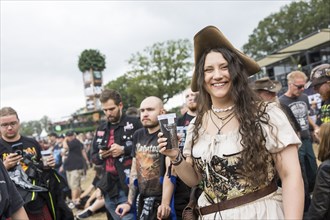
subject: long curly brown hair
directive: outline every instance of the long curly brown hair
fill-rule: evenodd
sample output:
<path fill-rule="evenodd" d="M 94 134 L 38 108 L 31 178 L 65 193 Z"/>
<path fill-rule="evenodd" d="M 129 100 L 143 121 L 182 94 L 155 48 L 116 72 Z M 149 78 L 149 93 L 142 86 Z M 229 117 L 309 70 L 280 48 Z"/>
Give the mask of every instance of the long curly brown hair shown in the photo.
<path fill-rule="evenodd" d="M 269 116 L 265 111 L 267 103 L 263 102 L 248 85 L 248 75 L 242 63 L 236 54 L 232 51 L 225 48 L 214 48 L 212 49 L 206 50 L 197 64 L 195 69 L 197 77 L 197 84 L 199 92 L 198 105 L 198 113 L 196 117 L 195 126 L 193 133 L 194 138 L 193 143 L 197 142 L 198 136 L 198 130 L 202 127 L 203 117 L 207 111 L 211 109 L 212 102 L 209 94 L 204 87 L 204 67 L 206 55 L 210 52 L 217 52 L 221 53 L 228 63 L 228 67 L 232 82 L 230 94 L 235 104 L 235 111 L 237 119 L 239 122 L 239 132 L 241 136 L 240 142 L 243 148 L 241 154 L 243 162 L 243 170 L 248 181 L 252 184 L 256 186 L 265 182 L 267 178 L 267 165 L 265 162 L 269 154 L 265 146 L 265 138 L 262 132 L 261 123 L 269 124 Z M 271 124 L 271 130 L 273 134 L 273 127 Z"/>

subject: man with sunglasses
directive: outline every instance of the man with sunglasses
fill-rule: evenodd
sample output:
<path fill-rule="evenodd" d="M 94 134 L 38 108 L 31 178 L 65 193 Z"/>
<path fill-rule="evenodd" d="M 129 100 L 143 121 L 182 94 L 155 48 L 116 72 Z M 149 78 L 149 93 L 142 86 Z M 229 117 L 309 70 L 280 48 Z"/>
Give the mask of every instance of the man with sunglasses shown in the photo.
<path fill-rule="evenodd" d="M 312 137 L 310 131 L 310 127 L 311 125 L 315 131 L 318 127 L 309 115 L 310 104 L 307 95 L 303 93 L 307 79 L 307 77 L 304 72 L 298 71 L 293 71 L 287 75 L 288 89 L 286 93 L 282 95 L 279 99 L 281 104 L 288 106 L 291 110 L 301 127 L 300 136 L 302 144 L 298 151 L 301 168 L 304 179 L 305 197 L 305 203 L 304 212 L 307 212 L 310 202 L 310 198 L 309 193 L 313 191 L 316 176 L 317 166 L 315 155 L 313 150 L 312 141 Z"/>
<path fill-rule="evenodd" d="M 320 111 L 320 115 L 318 115 L 316 123 L 317 125 L 321 125 L 323 123 L 330 122 L 330 64 L 324 64 L 316 66 L 311 72 L 310 79 L 310 81 L 306 84 L 305 88 L 313 87 L 314 91 L 320 94 L 320 95 L 322 99 L 322 103 Z"/>

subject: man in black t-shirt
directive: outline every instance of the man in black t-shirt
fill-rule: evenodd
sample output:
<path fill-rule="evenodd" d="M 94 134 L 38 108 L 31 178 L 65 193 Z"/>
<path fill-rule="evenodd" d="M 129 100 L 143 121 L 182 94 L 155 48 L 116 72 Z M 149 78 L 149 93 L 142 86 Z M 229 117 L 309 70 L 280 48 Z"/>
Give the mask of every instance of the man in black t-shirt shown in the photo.
<path fill-rule="evenodd" d="M 188 110 L 187 111 L 183 116 L 178 119 L 177 126 L 188 126 L 191 120 L 196 116 L 197 106 L 197 97 L 198 93 L 194 92 L 193 93 L 189 87 L 184 93 L 185 99 L 185 103 L 187 107 Z"/>
<path fill-rule="evenodd" d="M 60 216 L 56 212 L 59 210 L 57 206 L 60 202 L 63 207 L 65 206 L 65 202 L 60 200 L 60 195 L 59 190 L 55 192 L 56 187 L 60 185 L 60 182 L 56 182 L 54 185 L 49 183 L 53 180 L 54 173 L 51 168 L 54 168 L 55 164 L 54 156 L 50 155 L 44 165 L 41 159 L 41 148 L 39 144 L 36 140 L 23 136 L 19 134 L 20 122 L 16 111 L 10 107 L 4 107 L 0 109 L 0 127 L 1 131 L 0 148 L 0 156 L 6 169 L 14 175 L 10 177 L 15 183 L 17 188 L 25 202 L 24 206 L 30 219 L 53 219 Z M 64 219 L 69 219 L 74 216 L 69 210 Z M 17 171 L 23 172 L 19 175 L 16 175 Z"/>
<path fill-rule="evenodd" d="M 311 85 L 315 91 L 321 95 L 322 101 L 321 109 L 317 118 L 316 124 L 320 126 L 321 124 L 326 122 L 330 122 L 330 64 L 324 64 L 317 66 L 311 71 L 310 80 L 304 87 L 309 88 Z M 318 133 L 318 130 L 316 130 L 316 133 Z"/>
<path fill-rule="evenodd" d="M 160 127 L 157 116 L 165 113 L 163 106 L 163 102 L 157 97 L 152 96 L 142 100 L 140 107 L 140 117 L 143 127 L 135 132 L 133 136 L 133 141 L 132 156 L 133 158 L 130 177 L 130 183 L 128 199 L 126 204 L 117 205 L 116 213 L 122 217 L 130 211 L 132 205 L 139 191 L 139 195 L 137 205 L 137 219 L 157 219 L 157 209 L 160 204 L 162 195 L 162 186 L 160 182 L 161 172 L 162 166 L 164 166 L 164 157 L 159 153 L 158 146 L 158 134 L 160 131 Z M 166 209 L 160 217 L 165 220 L 170 215 L 170 209 Z M 135 181 L 137 181 L 137 187 Z"/>
<path fill-rule="evenodd" d="M 305 195 L 305 199 L 304 212 L 307 212 L 310 202 L 310 197 L 309 193 L 312 192 L 314 187 L 317 169 L 317 164 L 315 155 L 313 149 L 312 141 L 312 137 L 310 131 L 311 130 L 310 126 L 312 126 L 313 130 L 317 130 L 318 126 L 314 122 L 309 115 L 309 111 L 310 105 L 309 106 L 308 96 L 303 92 L 306 84 L 307 77 L 304 72 L 298 71 L 293 71 L 287 75 L 288 87 L 287 91 L 279 98 L 280 102 L 284 105 L 288 106 L 291 110 L 300 125 L 301 130 L 300 133 L 300 138 L 302 142 L 301 146 L 298 150 L 300 164 L 304 182 Z"/>
<path fill-rule="evenodd" d="M 64 169 L 66 172 L 66 176 L 68 183 L 69 187 L 71 190 L 71 199 L 75 207 L 79 207 L 80 203 L 80 199 L 82 179 L 84 176 L 84 168 L 89 165 L 89 161 L 85 150 L 83 145 L 76 137 L 74 131 L 68 131 L 65 138 L 63 142 L 63 148 L 68 151 L 67 156 L 64 162 Z"/>

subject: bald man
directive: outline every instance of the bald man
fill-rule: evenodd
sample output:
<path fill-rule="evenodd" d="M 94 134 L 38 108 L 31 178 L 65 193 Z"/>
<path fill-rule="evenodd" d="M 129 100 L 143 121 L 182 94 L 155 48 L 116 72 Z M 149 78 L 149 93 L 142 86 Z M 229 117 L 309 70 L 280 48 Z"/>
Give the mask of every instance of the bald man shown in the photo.
<path fill-rule="evenodd" d="M 157 139 L 158 141 L 158 134 L 160 131 L 160 127 L 157 116 L 165 113 L 162 100 L 154 96 L 150 96 L 143 100 L 140 105 L 140 119 L 143 127 L 135 132 L 133 136 L 133 142 L 132 155 L 133 159 L 130 176 L 130 183 L 128 201 L 124 204 L 117 206 L 116 213 L 121 216 L 123 216 L 131 210 L 131 207 L 134 202 L 137 195 L 137 190 L 139 193 L 139 197 L 137 207 L 137 219 L 157 219 L 157 209 L 161 201 L 162 191 L 162 185 L 160 184 L 161 168 L 165 164 L 163 156 L 159 153 Z M 170 213 L 169 209 L 161 218 L 166 219 Z M 136 179 L 138 183 L 138 187 L 134 183 Z"/>

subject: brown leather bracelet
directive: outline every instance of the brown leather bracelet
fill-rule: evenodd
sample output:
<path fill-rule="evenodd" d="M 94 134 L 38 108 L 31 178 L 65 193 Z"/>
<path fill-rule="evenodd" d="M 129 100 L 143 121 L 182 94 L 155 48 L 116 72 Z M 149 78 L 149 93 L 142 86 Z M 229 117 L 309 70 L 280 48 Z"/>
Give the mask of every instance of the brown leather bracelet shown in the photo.
<path fill-rule="evenodd" d="M 173 166 L 177 166 L 182 163 L 183 159 L 183 157 L 180 150 L 179 150 L 178 154 L 175 160 L 173 161 L 171 161 L 171 163 Z"/>

